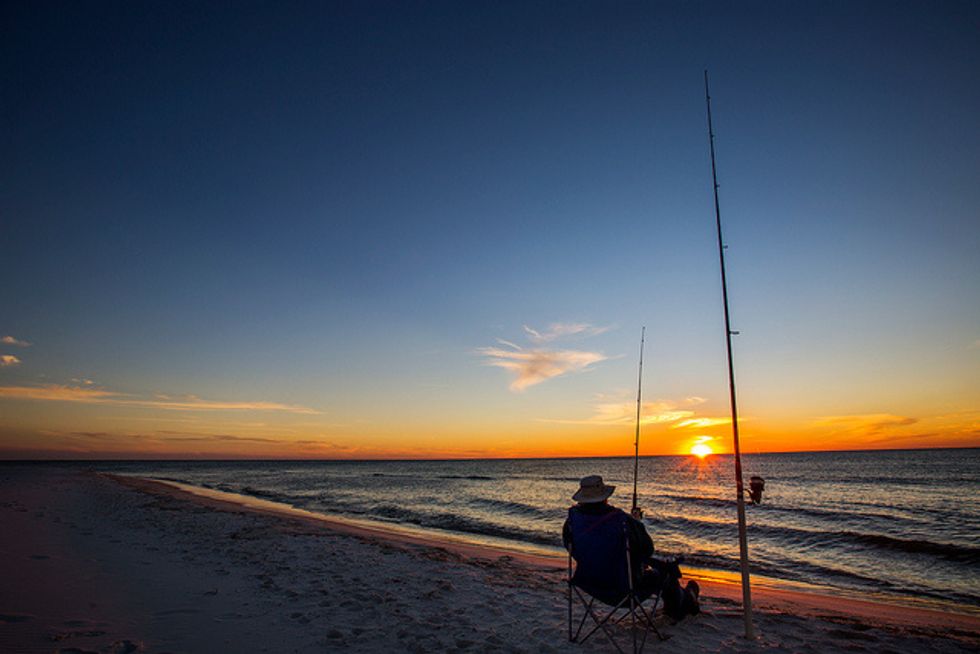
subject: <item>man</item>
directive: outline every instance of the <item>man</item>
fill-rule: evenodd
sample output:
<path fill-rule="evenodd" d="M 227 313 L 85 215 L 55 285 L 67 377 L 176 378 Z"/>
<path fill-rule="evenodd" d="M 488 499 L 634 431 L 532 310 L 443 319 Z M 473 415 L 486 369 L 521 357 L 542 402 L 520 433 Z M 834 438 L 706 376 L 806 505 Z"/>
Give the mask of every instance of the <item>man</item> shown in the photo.
<path fill-rule="evenodd" d="M 607 502 L 616 487 L 604 484 L 601 476 L 591 475 L 581 479 L 579 489 L 571 498 L 578 503 L 569 509 L 563 528 L 563 543 L 577 563 L 573 582 L 594 597 L 613 606 L 617 605 L 629 590 L 629 580 L 625 563 L 624 533 L 629 546 L 634 591 L 641 602 L 661 589 L 665 611 L 674 621 L 699 612 L 699 585 L 692 579 L 683 590 L 678 582 L 681 574 L 676 563 L 653 559 L 654 547 L 651 539 L 642 523 Z"/>

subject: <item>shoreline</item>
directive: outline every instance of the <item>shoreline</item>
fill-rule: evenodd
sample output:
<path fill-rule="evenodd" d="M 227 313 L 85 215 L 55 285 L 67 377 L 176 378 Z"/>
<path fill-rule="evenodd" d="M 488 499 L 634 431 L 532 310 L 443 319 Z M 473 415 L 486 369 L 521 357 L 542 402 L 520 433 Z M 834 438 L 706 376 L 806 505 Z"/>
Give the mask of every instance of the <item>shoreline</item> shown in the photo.
<path fill-rule="evenodd" d="M 565 570 L 567 558 L 560 554 L 553 555 L 471 542 L 462 537 L 425 536 L 396 526 L 380 525 L 300 509 L 278 502 L 166 480 L 110 473 L 95 473 L 126 486 L 148 493 L 158 493 L 221 510 L 241 510 L 293 520 L 358 537 L 378 540 L 397 545 L 445 550 L 459 556 L 487 560 L 506 558 L 546 570 Z M 780 611 L 826 619 L 855 619 L 893 627 L 944 628 L 980 635 L 980 616 L 934 608 L 887 602 L 877 598 L 868 600 L 833 595 L 818 589 L 781 588 L 770 584 L 779 580 L 768 580 L 752 586 L 753 608 Z M 697 580 L 702 587 L 702 595 L 741 603 L 742 595 L 739 574 L 723 571 L 684 567 L 685 576 Z"/>

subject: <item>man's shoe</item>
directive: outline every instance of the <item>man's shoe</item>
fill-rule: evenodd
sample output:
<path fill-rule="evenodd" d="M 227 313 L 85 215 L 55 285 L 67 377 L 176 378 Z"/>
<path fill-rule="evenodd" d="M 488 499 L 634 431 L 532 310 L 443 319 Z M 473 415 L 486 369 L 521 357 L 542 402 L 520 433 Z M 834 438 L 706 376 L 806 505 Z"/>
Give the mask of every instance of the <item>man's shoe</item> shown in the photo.
<path fill-rule="evenodd" d="M 696 615 L 700 613 L 700 606 L 699 602 L 700 588 L 698 583 L 694 580 L 690 580 L 685 587 L 684 596 L 684 613 L 691 615 Z"/>

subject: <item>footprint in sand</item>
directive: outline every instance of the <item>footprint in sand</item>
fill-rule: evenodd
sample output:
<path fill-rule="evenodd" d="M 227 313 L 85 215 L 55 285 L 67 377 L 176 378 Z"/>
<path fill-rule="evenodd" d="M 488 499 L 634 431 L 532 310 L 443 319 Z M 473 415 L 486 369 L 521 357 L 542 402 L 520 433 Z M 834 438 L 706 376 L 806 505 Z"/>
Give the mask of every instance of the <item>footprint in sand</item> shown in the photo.
<path fill-rule="evenodd" d="M 56 642 L 66 640 L 70 638 L 93 638 L 106 635 L 107 632 L 100 630 L 89 630 L 85 631 L 73 631 L 57 633 L 49 636 L 49 640 Z"/>
<path fill-rule="evenodd" d="M 195 614 L 201 612 L 197 609 L 191 608 L 177 608 L 179 609 L 174 609 L 159 611 L 154 614 L 155 617 L 167 617 L 175 615 L 190 614 Z"/>
<path fill-rule="evenodd" d="M 229 613 L 224 613 L 217 616 L 216 615 L 216 619 L 221 621 L 240 620 L 248 619 L 251 617 L 245 613 L 237 612 L 231 612 Z"/>
<path fill-rule="evenodd" d="M 859 631 L 853 631 L 841 629 L 835 629 L 827 632 L 827 635 L 838 638 L 850 640 L 858 640 L 871 642 L 875 642 L 878 640 L 875 636 L 863 633 Z"/>

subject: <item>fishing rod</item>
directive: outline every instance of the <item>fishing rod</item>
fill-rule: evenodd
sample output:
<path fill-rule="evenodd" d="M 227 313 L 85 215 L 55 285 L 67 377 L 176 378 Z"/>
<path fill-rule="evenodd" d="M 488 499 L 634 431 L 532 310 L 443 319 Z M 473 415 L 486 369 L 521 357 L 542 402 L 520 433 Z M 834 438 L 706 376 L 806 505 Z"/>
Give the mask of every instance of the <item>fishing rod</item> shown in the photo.
<path fill-rule="evenodd" d="M 633 489 L 631 515 L 638 520 L 642 518 L 643 514 L 642 509 L 638 508 L 637 499 L 638 457 L 638 448 L 640 433 L 641 407 L 642 374 L 643 362 L 643 354 L 645 338 L 645 325 L 641 329 L 641 337 L 639 362 L 637 402 L 636 416 L 634 465 Z"/>
<path fill-rule="evenodd" d="M 755 639 L 755 633 L 752 618 L 750 579 L 748 560 L 744 490 L 740 452 L 737 409 L 732 342 L 732 336 L 739 333 L 731 330 L 725 260 L 725 250 L 727 246 L 723 244 L 714 142 L 715 136 L 713 130 L 708 79 L 708 71 L 704 70 L 704 77 L 713 188 L 724 310 L 732 424 L 733 430 L 735 472 L 737 491 L 737 508 L 740 556 L 740 566 L 742 582 L 745 635 L 746 639 Z M 753 491 L 757 489 L 753 478 Z M 761 498 L 761 488 L 758 492 Z"/>

